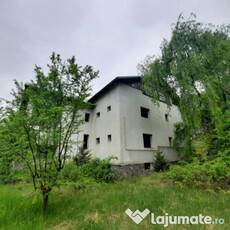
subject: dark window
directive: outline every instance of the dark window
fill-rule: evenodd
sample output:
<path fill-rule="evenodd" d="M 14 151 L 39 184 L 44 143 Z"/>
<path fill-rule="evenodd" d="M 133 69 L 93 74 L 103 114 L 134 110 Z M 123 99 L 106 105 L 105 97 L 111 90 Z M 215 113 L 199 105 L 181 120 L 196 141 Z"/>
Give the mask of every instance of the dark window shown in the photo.
<path fill-rule="evenodd" d="M 89 135 L 87 134 L 84 135 L 83 144 L 83 148 L 86 149 L 88 148 L 88 139 Z"/>
<path fill-rule="evenodd" d="M 167 138 L 169 139 L 169 145 L 172 146 L 172 137 Z"/>
<path fill-rule="evenodd" d="M 111 111 L 111 106 L 108 106 L 107 108 L 107 112 Z"/>
<path fill-rule="evenodd" d="M 148 134 L 143 134 L 143 138 L 144 148 L 151 148 L 151 143 L 152 135 Z"/>
<path fill-rule="evenodd" d="M 97 112 L 96 116 L 97 114 L 97 117 L 100 117 L 100 112 Z"/>
<path fill-rule="evenodd" d="M 96 138 L 96 144 L 100 144 L 100 138 Z"/>
<path fill-rule="evenodd" d="M 168 114 L 165 114 L 165 119 L 168 123 Z"/>
<path fill-rule="evenodd" d="M 149 168 L 150 170 L 150 163 L 144 163 L 144 169 L 148 170 Z"/>
<path fill-rule="evenodd" d="M 112 136 L 110 135 L 108 135 L 108 142 L 111 142 L 112 140 Z"/>
<path fill-rule="evenodd" d="M 147 118 L 148 118 L 149 114 L 149 109 L 143 107 L 139 108 L 141 109 L 141 116 Z"/>
<path fill-rule="evenodd" d="M 89 122 L 90 116 L 90 114 L 89 113 L 85 113 L 85 122 Z"/>

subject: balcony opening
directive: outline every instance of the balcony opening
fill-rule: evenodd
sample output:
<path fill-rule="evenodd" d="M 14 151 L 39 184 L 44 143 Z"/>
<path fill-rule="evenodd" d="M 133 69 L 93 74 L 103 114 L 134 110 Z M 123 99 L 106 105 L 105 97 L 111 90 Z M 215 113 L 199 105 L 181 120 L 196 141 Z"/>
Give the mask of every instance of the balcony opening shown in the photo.
<path fill-rule="evenodd" d="M 151 148 L 151 143 L 152 135 L 148 134 L 143 134 L 143 140 L 144 148 Z"/>
<path fill-rule="evenodd" d="M 83 141 L 83 148 L 86 149 L 88 148 L 88 141 L 89 135 L 88 134 L 84 134 Z"/>

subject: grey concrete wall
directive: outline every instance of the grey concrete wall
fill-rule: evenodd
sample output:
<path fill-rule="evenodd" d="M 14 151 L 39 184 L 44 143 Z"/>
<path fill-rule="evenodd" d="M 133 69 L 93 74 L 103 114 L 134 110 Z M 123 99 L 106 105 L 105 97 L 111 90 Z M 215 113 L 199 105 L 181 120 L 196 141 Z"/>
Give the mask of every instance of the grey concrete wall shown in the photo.
<path fill-rule="evenodd" d="M 179 122 L 181 119 L 180 114 L 176 106 L 172 106 L 170 110 L 168 109 L 166 104 L 160 102 L 159 107 L 153 104 L 150 97 L 144 95 L 141 91 L 131 87 L 124 84 L 119 84 L 120 96 L 120 108 L 121 130 L 121 137 L 123 157 L 123 164 L 133 164 L 140 163 L 153 162 L 155 158 L 155 152 L 159 146 L 169 147 L 169 137 L 174 137 L 173 131 L 175 122 Z M 143 133 L 150 134 L 152 135 L 152 148 L 144 148 L 143 141 Z M 141 117 L 140 108 L 141 107 L 150 109 L 148 118 Z M 175 152 L 171 152 L 169 157 L 172 161 L 177 160 L 177 156 Z M 165 120 L 165 114 L 168 114 L 168 121 Z"/>
<path fill-rule="evenodd" d="M 96 103 L 96 107 L 90 112 L 90 121 L 82 125 L 80 128 L 83 131 L 74 138 L 78 138 L 79 142 L 83 140 L 83 134 L 89 134 L 89 142 L 88 147 L 93 157 L 98 157 L 102 159 L 112 156 L 119 158 L 113 162 L 119 163 L 121 158 L 120 129 L 120 120 L 119 116 L 120 112 L 119 97 L 119 87 L 112 87 L 107 93 L 103 95 L 98 99 Z M 96 144 L 96 138 L 100 138 L 100 144 Z M 108 135 L 111 135 L 112 140 L 109 143 L 108 139 Z M 107 111 L 107 106 L 111 106 L 111 111 Z M 100 112 L 100 117 L 96 117 L 98 112 Z M 83 111 L 82 115 L 84 118 L 84 113 L 88 111 Z"/>
<path fill-rule="evenodd" d="M 82 114 L 83 118 L 85 112 L 90 113 L 90 121 L 81 126 L 82 131 L 73 138 L 78 138 L 79 144 L 83 139 L 83 135 L 88 133 L 89 137 L 88 149 L 90 150 L 93 157 L 106 158 L 110 156 L 116 156 L 118 159 L 112 162 L 115 164 L 122 165 L 147 163 L 148 162 L 153 162 L 155 158 L 155 153 L 161 145 L 162 151 L 170 161 L 174 161 L 178 160 L 176 153 L 170 148 L 169 137 L 173 137 L 173 124 L 181 120 L 180 114 L 176 106 L 172 106 L 170 111 L 168 110 L 167 105 L 161 102 L 159 106 L 153 104 L 150 97 L 144 95 L 141 91 L 124 84 L 118 84 L 102 95 L 96 102 L 97 106 L 92 111 L 83 111 Z M 152 136 L 151 148 L 144 148 L 143 139 L 143 133 L 151 134 Z M 141 117 L 140 107 L 148 108 L 150 110 L 148 119 Z M 112 135 L 112 141 L 108 142 L 108 135 Z M 100 138 L 100 144 L 96 144 L 96 138 Z M 111 106 L 111 111 L 107 111 L 107 106 Z M 165 114 L 168 114 L 168 121 L 165 120 Z M 97 117 L 97 112 L 100 112 L 100 117 Z"/>

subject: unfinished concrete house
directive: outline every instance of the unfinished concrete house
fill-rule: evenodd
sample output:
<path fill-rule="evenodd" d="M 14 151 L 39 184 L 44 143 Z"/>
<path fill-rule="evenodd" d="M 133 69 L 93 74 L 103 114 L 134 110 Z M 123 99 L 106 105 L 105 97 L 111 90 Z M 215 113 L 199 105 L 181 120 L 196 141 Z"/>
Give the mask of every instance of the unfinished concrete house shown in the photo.
<path fill-rule="evenodd" d="M 117 77 L 92 97 L 88 100 L 96 105 L 90 110 L 82 111 L 82 115 L 86 121 L 81 127 L 81 131 L 76 137 L 80 143 L 84 143 L 84 148 L 89 149 L 93 157 L 97 157 L 102 159 L 111 156 L 118 157 L 113 162 L 117 167 L 123 170 L 130 170 L 137 174 L 143 174 L 144 170 L 151 168 L 154 161 L 156 151 L 160 150 L 165 156 L 168 161 L 177 161 L 178 157 L 172 147 L 174 123 L 181 121 L 181 116 L 176 106 L 172 105 L 170 112 L 165 103 L 159 101 L 159 107 L 152 102 L 150 97 L 143 92 L 143 85 L 141 81 L 141 77 Z"/>

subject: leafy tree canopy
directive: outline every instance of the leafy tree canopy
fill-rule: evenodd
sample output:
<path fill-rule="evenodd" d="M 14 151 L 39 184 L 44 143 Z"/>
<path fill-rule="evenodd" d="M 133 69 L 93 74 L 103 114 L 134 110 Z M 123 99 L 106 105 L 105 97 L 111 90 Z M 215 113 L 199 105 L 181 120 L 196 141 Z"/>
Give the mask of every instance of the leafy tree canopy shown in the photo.
<path fill-rule="evenodd" d="M 191 156 L 195 153 L 195 149 L 194 145 L 198 140 L 203 141 L 208 145 L 208 153 L 230 152 L 230 49 L 230 25 L 215 26 L 211 24 L 206 25 L 196 21 L 196 16 L 192 13 L 187 21 L 180 15 L 177 22 L 172 29 L 172 35 L 170 41 L 163 40 L 161 47 L 161 54 L 159 57 L 151 56 L 146 57 L 143 63 L 138 65 L 138 69 L 143 77 L 146 91 L 153 99 L 156 102 L 159 98 L 164 97 L 168 106 L 172 103 L 178 106 L 182 117 L 182 122 L 177 124 L 175 128 L 175 137 L 174 144 L 178 151 L 180 150 L 185 154 Z"/>
<path fill-rule="evenodd" d="M 44 211 L 47 204 L 49 194 L 56 182 L 59 173 L 64 167 L 67 157 L 71 153 L 76 142 L 72 136 L 78 132 L 79 126 L 83 121 L 78 111 L 88 108 L 91 104 L 86 101 L 91 89 L 89 83 L 98 76 L 98 72 L 88 65 L 83 68 L 76 63 L 75 57 L 70 58 L 66 62 L 62 62 L 60 56 L 53 53 L 50 58 L 51 62 L 48 66 L 48 74 L 43 72 L 41 67 L 35 66 L 35 79 L 24 85 L 15 81 L 16 88 L 13 92 L 13 100 L 8 102 L 9 106 L 7 108 L 8 115 L 1 120 L 0 139 L 5 148 L 1 149 L 3 154 L 13 155 L 15 159 L 18 155 L 27 166 L 31 175 L 35 189 L 40 189 L 44 198 Z"/>

